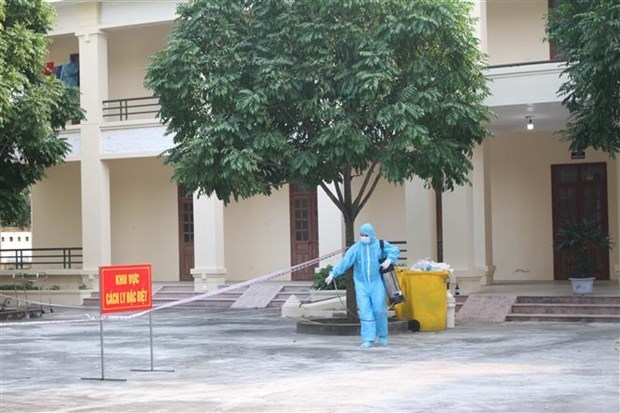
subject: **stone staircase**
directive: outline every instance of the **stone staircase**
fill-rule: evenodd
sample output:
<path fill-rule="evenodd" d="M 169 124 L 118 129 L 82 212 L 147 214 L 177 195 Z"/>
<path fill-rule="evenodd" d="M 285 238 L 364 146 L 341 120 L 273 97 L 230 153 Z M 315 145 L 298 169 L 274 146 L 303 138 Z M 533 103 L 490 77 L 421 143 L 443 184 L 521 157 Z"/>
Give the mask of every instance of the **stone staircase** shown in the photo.
<path fill-rule="evenodd" d="M 193 284 L 188 283 L 184 284 L 170 284 L 164 285 L 157 291 L 154 287 L 153 305 L 154 307 L 187 298 L 198 296 L 200 293 L 193 292 Z M 228 308 L 240 298 L 249 287 L 244 287 L 210 297 L 203 298 L 180 305 L 178 307 L 207 307 Z M 282 283 L 282 288 L 278 293 L 269 303 L 266 307 L 281 307 L 284 303 L 291 295 L 295 295 L 302 301 L 306 300 L 310 295 L 311 282 L 296 282 L 293 284 L 288 284 Z M 99 293 L 93 293 L 91 297 L 84 299 L 83 306 L 95 307 L 99 307 Z M 224 285 L 220 286 L 220 288 L 227 287 Z"/>
<path fill-rule="evenodd" d="M 620 323 L 620 296 L 519 296 L 506 317 L 506 321 L 554 321 L 577 322 L 613 322 Z M 468 296 L 456 296 L 456 312 L 458 312 Z"/>
<path fill-rule="evenodd" d="M 620 323 L 620 296 L 548 296 L 544 297 L 534 296 L 519 296 L 516 301 L 506 319 L 508 321 L 572 321 L 595 322 L 613 322 Z"/>

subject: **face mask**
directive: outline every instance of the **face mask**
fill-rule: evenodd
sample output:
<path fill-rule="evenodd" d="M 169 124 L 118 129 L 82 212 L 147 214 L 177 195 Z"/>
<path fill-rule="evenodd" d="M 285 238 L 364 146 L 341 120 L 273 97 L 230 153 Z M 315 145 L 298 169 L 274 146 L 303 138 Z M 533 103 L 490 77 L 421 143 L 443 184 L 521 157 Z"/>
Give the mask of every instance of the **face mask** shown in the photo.
<path fill-rule="evenodd" d="M 365 244 L 369 244 L 370 242 L 370 237 L 368 236 L 361 236 L 360 239 L 361 242 Z"/>

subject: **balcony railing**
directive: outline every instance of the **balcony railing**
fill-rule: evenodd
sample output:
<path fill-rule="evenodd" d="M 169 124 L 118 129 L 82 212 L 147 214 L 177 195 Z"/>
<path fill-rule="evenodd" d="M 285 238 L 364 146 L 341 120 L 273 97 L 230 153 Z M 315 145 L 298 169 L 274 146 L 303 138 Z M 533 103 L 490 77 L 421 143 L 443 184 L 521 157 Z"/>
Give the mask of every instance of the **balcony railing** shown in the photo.
<path fill-rule="evenodd" d="M 407 251 L 406 247 L 407 245 L 406 241 L 388 241 L 392 244 L 396 246 L 400 249 L 400 255 L 398 260 L 398 264 L 401 265 L 406 265 L 407 263 Z"/>
<path fill-rule="evenodd" d="M 520 62 L 501 64 L 493 65 L 489 65 L 485 68 L 489 69 L 493 69 L 511 67 L 517 67 L 537 65 L 541 64 L 556 63 L 563 63 L 566 61 L 564 60 L 545 60 L 543 61 L 536 61 Z"/>
<path fill-rule="evenodd" d="M 103 117 L 107 120 L 116 120 L 120 121 L 132 119 L 143 119 L 154 118 L 160 109 L 159 100 L 153 96 L 148 97 L 141 97 L 105 100 L 103 102 Z"/>
<path fill-rule="evenodd" d="M 0 249 L 0 267 L 4 269 L 19 269 L 32 268 L 35 266 L 57 266 L 66 269 L 74 268 L 83 264 L 83 253 L 81 247 L 61 247 L 59 248 L 42 248 L 20 249 Z"/>

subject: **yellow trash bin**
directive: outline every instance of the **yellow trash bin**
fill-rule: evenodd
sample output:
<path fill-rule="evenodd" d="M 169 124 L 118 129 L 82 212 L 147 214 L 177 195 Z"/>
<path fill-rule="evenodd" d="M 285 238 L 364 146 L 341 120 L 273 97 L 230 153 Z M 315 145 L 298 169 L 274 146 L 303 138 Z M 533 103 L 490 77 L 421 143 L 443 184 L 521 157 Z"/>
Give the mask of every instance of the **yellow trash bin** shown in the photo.
<path fill-rule="evenodd" d="M 426 272 L 414 271 L 403 268 L 395 268 L 397 278 L 406 300 L 405 302 L 394 307 L 396 317 L 400 319 L 415 320 L 420 323 L 420 331 L 438 331 L 446 329 L 447 300 L 446 285 L 449 274 L 447 271 L 434 271 Z"/>

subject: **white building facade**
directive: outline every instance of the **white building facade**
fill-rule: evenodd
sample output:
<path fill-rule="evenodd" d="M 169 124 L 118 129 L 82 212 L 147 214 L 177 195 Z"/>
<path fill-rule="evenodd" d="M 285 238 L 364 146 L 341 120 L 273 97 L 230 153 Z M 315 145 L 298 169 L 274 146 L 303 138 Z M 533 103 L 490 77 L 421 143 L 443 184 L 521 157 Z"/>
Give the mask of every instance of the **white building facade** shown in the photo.
<path fill-rule="evenodd" d="M 67 62 L 71 54 L 79 53 L 81 104 L 86 111 L 86 121 L 69 127 L 61 134 L 72 146 L 66 163 L 49 169 L 45 179 L 33 187 L 33 247 L 83 246 L 83 272 L 96 274 L 101 265 L 151 262 L 155 281 L 195 281 L 196 290 L 210 289 L 222 283 L 250 279 L 343 248 L 344 231 L 341 214 L 321 190 L 285 187 L 269 197 L 257 197 L 224 206 L 218 199 L 188 194 L 171 180 L 172 170 L 159 155 L 173 144 L 156 118 L 157 102 L 142 85 L 150 56 L 162 47 L 173 24 L 176 4 L 172 2 L 57 2 L 58 24 L 52 33 L 48 61 Z M 454 268 L 464 292 L 479 290 L 481 285 L 495 282 L 561 280 L 568 278 L 553 250 L 553 235 L 564 217 L 597 217 L 615 241 L 620 238 L 619 203 L 620 163 L 605 154 L 591 150 L 573 155 L 555 132 L 565 126 L 567 115 L 556 93 L 561 82 L 562 63 L 551 60 L 550 45 L 544 42 L 544 17 L 548 10 L 548 1 L 510 2 L 488 0 L 474 3 L 482 49 L 490 56 L 488 73 L 492 94 L 486 102 L 497 115 L 488 127 L 494 134 L 475 150 L 471 184 L 443 194 L 441 212 L 443 259 Z M 409 264 L 422 257 L 436 258 L 438 242 L 436 196 L 415 179 L 399 187 L 382 181 L 355 223 L 372 222 L 381 238 L 401 242 Z M 600 279 L 619 279 L 620 255 L 617 247 L 602 260 Z M 291 274 L 293 280 L 310 279 L 311 272 Z M 534 130 L 526 130 L 527 116 L 532 119 Z"/>

